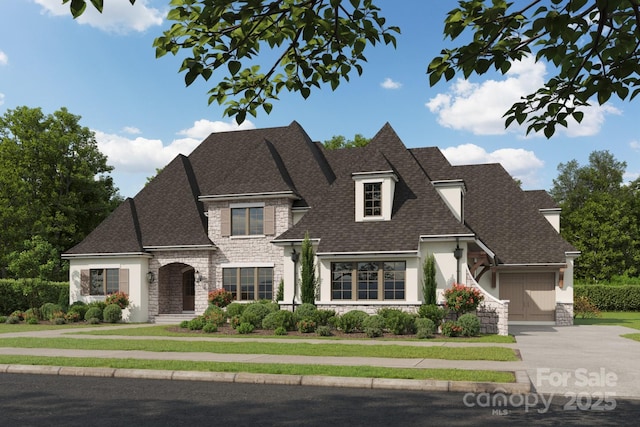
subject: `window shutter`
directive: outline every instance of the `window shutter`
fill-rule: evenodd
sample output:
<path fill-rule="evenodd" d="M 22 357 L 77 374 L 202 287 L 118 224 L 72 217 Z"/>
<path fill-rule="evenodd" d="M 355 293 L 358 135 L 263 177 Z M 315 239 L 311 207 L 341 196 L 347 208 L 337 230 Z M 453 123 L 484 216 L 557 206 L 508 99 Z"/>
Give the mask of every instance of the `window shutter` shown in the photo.
<path fill-rule="evenodd" d="M 123 268 L 119 269 L 119 291 L 129 295 L 129 269 L 121 269 Z"/>
<path fill-rule="evenodd" d="M 266 235 L 275 235 L 275 206 L 265 206 L 264 209 L 264 223 L 263 221 L 264 233 Z"/>
<path fill-rule="evenodd" d="M 90 295 L 90 270 L 86 269 L 88 270 L 81 270 L 80 278 L 81 277 L 80 283 L 81 287 L 80 291 L 81 295 L 86 296 Z"/>
<path fill-rule="evenodd" d="M 229 237 L 231 233 L 231 215 L 230 208 L 222 208 L 221 211 L 221 233 L 222 237 Z"/>

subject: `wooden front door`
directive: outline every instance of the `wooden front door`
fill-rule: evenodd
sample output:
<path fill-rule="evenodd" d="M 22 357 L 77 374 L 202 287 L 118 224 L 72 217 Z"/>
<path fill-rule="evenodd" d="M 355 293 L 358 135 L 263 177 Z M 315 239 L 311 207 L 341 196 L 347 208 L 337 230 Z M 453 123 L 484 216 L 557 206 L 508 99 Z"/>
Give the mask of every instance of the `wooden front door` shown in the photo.
<path fill-rule="evenodd" d="M 195 280 L 194 271 L 193 269 L 183 273 L 183 311 L 195 311 Z"/>

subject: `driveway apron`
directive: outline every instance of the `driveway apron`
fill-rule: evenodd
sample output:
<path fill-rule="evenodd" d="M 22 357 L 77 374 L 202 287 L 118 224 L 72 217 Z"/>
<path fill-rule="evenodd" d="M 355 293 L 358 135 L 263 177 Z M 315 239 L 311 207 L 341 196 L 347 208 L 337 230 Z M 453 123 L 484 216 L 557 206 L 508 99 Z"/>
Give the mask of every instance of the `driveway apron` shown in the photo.
<path fill-rule="evenodd" d="M 634 333 L 639 331 L 619 326 L 593 326 L 581 325 L 568 327 L 542 326 L 510 326 L 509 332 L 516 337 L 521 355 L 534 389 L 539 393 L 573 396 L 578 398 L 587 394 L 593 397 L 629 397 L 640 398 L 640 342 L 621 337 L 620 335 Z"/>

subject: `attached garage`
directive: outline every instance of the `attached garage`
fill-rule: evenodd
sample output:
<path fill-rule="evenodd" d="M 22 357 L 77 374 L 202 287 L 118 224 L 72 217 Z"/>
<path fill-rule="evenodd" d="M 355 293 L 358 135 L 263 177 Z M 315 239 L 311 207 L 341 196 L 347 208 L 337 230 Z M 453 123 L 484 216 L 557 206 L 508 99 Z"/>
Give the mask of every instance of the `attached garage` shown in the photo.
<path fill-rule="evenodd" d="M 501 300 L 509 300 L 509 321 L 555 321 L 555 316 L 556 300 L 555 289 L 556 273 L 552 272 L 518 273 L 507 273 L 503 272 L 499 274 L 499 294 Z"/>

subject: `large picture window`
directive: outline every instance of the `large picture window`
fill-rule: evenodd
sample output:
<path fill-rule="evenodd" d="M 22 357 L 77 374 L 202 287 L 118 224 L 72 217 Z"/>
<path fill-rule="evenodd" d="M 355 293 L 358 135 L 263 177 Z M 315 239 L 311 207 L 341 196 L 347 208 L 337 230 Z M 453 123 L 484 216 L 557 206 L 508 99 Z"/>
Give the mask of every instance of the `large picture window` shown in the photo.
<path fill-rule="evenodd" d="M 235 236 L 250 235 L 260 235 L 264 234 L 264 207 L 246 207 L 241 208 L 231 208 L 231 234 Z"/>
<path fill-rule="evenodd" d="M 405 300 L 406 263 L 402 261 L 374 261 L 370 262 L 337 262 L 331 264 L 332 273 L 331 292 L 331 300 Z"/>
<path fill-rule="evenodd" d="M 268 300 L 273 300 L 273 267 L 240 267 L 238 268 L 223 268 L 223 288 L 232 293 L 235 300 L 242 301 L 248 301 L 265 299 Z"/>
<path fill-rule="evenodd" d="M 119 269 L 90 269 L 90 295 L 108 295 L 119 291 Z"/>

